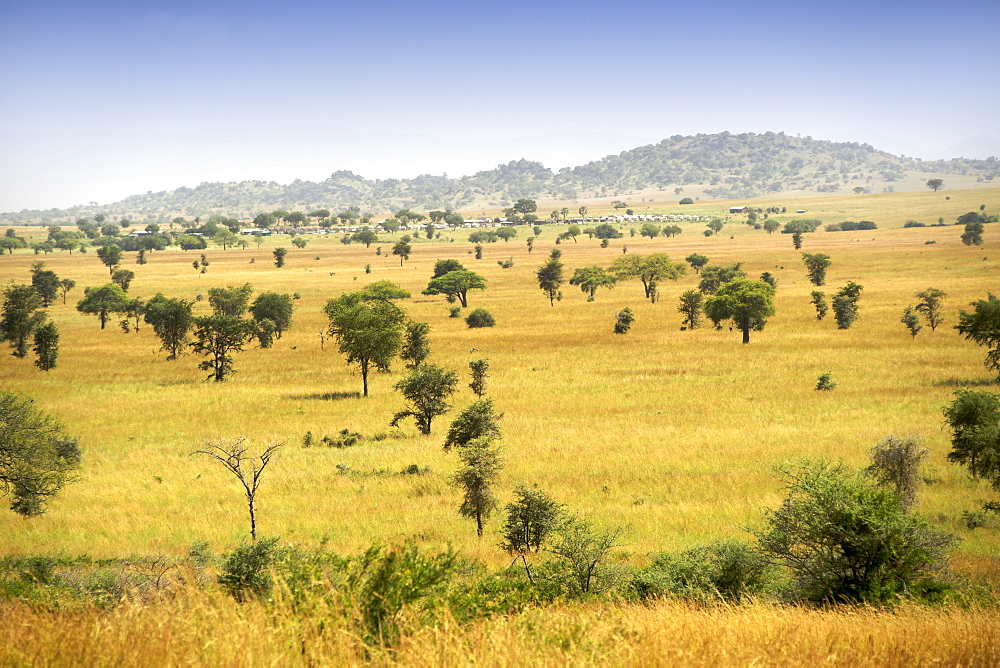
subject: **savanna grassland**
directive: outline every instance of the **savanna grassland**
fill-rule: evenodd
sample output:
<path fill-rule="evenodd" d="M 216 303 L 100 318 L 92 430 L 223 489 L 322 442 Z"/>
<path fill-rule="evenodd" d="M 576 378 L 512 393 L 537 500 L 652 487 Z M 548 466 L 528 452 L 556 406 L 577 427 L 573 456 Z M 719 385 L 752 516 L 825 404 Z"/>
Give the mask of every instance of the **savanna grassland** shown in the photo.
<path fill-rule="evenodd" d="M 243 493 L 218 464 L 190 454 L 204 443 L 243 436 L 257 446 L 286 443 L 266 475 L 258 499 L 258 532 L 292 544 L 325 544 L 343 555 L 412 538 L 431 549 L 453 548 L 496 569 L 511 561 L 498 547 L 496 517 L 480 540 L 471 521 L 458 516 L 459 492 L 447 483 L 458 463 L 440 447 L 452 416 L 475 398 L 467 386 L 469 360 L 490 359 L 489 395 L 503 415 L 503 504 L 517 483 L 535 484 L 600 527 L 623 526 L 617 559 L 641 564 L 650 552 L 681 549 L 727 537 L 743 539 L 784 496 L 772 467 L 808 456 L 866 466 L 870 447 L 887 434 L 919 434 L 930 449 L 919 513 L 962 539 L 952 557 L 953 570 L 969 579 L 1000 583 L 998 523 L 970 531 L 961 516 L 996 494 L 944 459 L 950 447 L 941 411 L 957 387 L 991 382 L 980 348 L 954 331 L 958 311 L 1000 289 L 1000 228 L 987 224 L 982 247 L 963 246 L 955 218 L 984 204 L 988 214 L 1000 210 L 1000 189 L 981 190 L 756 200 L 753 206 L 787 206 L 778 219 L 872 220 L 879 230 L 805 234 L 802 251 L 828 254 L 827 297 L 850 280 L 864 285 L 858 322 L 839 331 L 831 317 L 817 321 L 803 262 L 789 235 L 753 230 L 736 215 L 718 236 L 705 237 L 703 223 L 683 223 L 679 238 L 629 236 L 629 226 L 606 248 L 585 236 L 554 245 L 565 226 L 547 224 L 529 254 L 524 225 L 513 240 L 486 245 L 481 261 L 473 258 L 467 230 L 445 231 L 441 240 L 415 239 L 409 261 L 387 254 L 399 233 L 367 248 L 313 235 L 301 250 L 280 235 L 244 249 L 208 248 L 206 274 L 191 268 L 200 253 L 169 248 L 137 266 L 130 252 L 122 264 L 136 272 L 129 294 L 194 299 L 212 288 L 249 282 L 255 290 L 298 294 L 292 328 L 268 350 L 252 346 L 236 356 L 236 374 L 224 384 L 206 382 L 191 353 L 168 362 L 150 326 L 128 334 L 75 311 L 84 287 L 106 284 L 109 272 L 93 252 L 36 256 L 26 250 L 0 257 L 0 281 L 27 283 L 36 260 L 78 286 L 47 310 L 61 331 L 59 366 L 47 373 L 9 355 L 0 356 L 2 387 L 29 394 L 81 441 L 84 467 L 41 516 L 27 520 L 0 512 L 0 552 L 6 555 L 182 556 L 193 543 L 207 541 L 220 552 L 247 539 Z M 650 606 L 566 605 L 460 627 L 449 621 L 409 632 L 395 654 L 366 658 L 427 663 L 765 663 L 914 665 L 944 661 L 966 665 L 997 663 L 997 618 L 991 612 L 906 606 L 890 614 L 864 609 L 817 611 L 760 604 L 734 609 L 700 608 L 667 602 Z M 217 664 L 356 662 L 367 657 L 344 627 L 296 654 L 308 633 L 288 616 L 195 591 L 158 606 L 131 605 L 72 618 L 16 606 L 0 611 L 6 663 L 62 664 L 84 655 L 96 664 L 184 663 Z M 385 278 L 414 294 L 401 302 L 411 319 L 431 324 L 432 363 L 459 371 L 462 381 L 450 414 L 436 420 L 431 436 L 421 436 L 411 422 L 394 429 L 387 424 L 404 403 L 393 387 L 403 370 L 371 375 L 369 398 L 360 397 L 361 377 L 338 352 L 322 310 L 327 300 Z M 694 272 L 660 286 L 660 302 L 648 303 L 637 280 L 598 290 L 594 303 L 568 282 L 553 307 L 539 289 L 534 272 L 558 246 L 568 281 L 574 268 L 609 264 L 623 253 L 705 254 L 713 265 L 740 263 L 751 279 L 766 271 L 778 278 L 774 315 L 746 346 L 730 328 L 681 331 L 677 297 L 699 281 Z M 442 298 L 421 295 L 437 259 L 455 258 L 487 279 L 488 289 L 469 294 L 469 308 L 486 307 L 498 321 L 492 329 L 468 329 Z M 928 286 L 946 291 L 944 326 L 911 337 L 899 317 Z M 301 447 L 304 435 L 332 435 L 346 428 L 370 438 L 352 448 Z M 684 206 L 645 203 L 633 209 L 723 216 L 731 201 Z M 614 314 L 628 305 L 637 317 L 628 335 L 612 334 Z M 839 385 L 831 392 L 814 392 L 817 377 L 828 371 Z M 208 628 L 225 628 L 225 639 L 208 650 Z M 935 224 L 943 216 L 948 226 L 902 229 L 905 220 Z M 286 266 L 275 268 L 271 250 L 287 247 Z M 17 234 L 42 239 L 46 228 L 21 227 Z M 397 475 L 411 464 L 428 469 L 423 475 Z M 142 651 L 143 641 L 161 648 L 154 656 Z M 205 298 L 194 309 L 209 314 Z"/>

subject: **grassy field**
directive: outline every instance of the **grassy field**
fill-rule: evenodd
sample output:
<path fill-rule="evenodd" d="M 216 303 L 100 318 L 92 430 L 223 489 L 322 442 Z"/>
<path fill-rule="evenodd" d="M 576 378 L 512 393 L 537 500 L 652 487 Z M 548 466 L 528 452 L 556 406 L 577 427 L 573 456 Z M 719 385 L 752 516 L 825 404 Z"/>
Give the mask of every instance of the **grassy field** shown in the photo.
<path fill-rule="evenodd" d="M 920 512 L 961 539 L 952 563 L 957 572 L 1000 582 L 998 524 L 969 531 L 961 516 L 996 494 L 944 459 L 950 445 L 940 412 L 958 386 L 991 381 L 980 349 L 954 332 L 958 310 L 1000 288 L 1000 227 L 987 225 L 984 246 L 965 247 L 955 226 L 900 229 L 905 220 L 948 221 L 985 203 L 987 214 L 1000 210 L 1000 189 L 759 201 L 830 222 L 875 220 L 878 231 L 807 234 L 802 251 L 829 253 L 828 296 L 851 279 L 863 285 L 860 320 L 849 330 L 837 330 L 831 316 L 817 322 L 801 257 L 788 235 L 768 235 L 733 220 L 718 236 L 704 237 L 702 223 L 684 223 L 678 238 L 624 237 L 604 248 L 584 236 L 560 245 L 567 280 L 575 267 L 609 264 L 624 252 L 665 252 L 678 261 L 696 251 L 717 264 L 741 263 L 751 279 L 768 270 L 777 278 L 776 315 L 745 346 L 730 328 L 681 331 L 678 296 L 699 282 L 694 272 L 661 287 L 660 303 L 648 303 L 637 280 L 599 291 L 595 302 L 567 283 L 562 300 L 550 307 L 534 277 L 564 226 L 547 225 L 529 255 L 524 226 L 513 241 L 486 245 L 483 258 L 475 261 L 465 231 L 446 232 L 442 240 L 415 242 L 408 262 L 388 255 L 392 237 L 372 248 L 311 236 L 305 249 L 292 248 L 287 237 L 267 238 L 259 249 L 208 249 L 209 271 L 201 275 L 190 266 L 199 254 L 174 249 L 153 253 L 142 267 L 128 253 L 124 265 L 137 273 L 129 294 L 196 299 L 213 287 L 251 283 L 256 291 L 298 293 L 292 329 L 268 351 L 253 346 L 236 357 L 237 374 L 225 384 L 207 383 L 192 354 L 167 362 L 150 327 L 128 334 L 75 311 L 84 287 L 106 283 L 109 273 L 93 252 L 36 256 L 25 250 L 0 258 L 0 282 L 29 282 L 32 263 L 39 260 L 78 287 L 48 311 L 62 332 L 59 366 L 47 374 L 9 355 L 0 356 L 0 382 L 5 389 L 28 393 L 79 437 L 85 455 L 82 471 L 38 519 L 0 513 L 1 554 L 180 555 L 199 540 L 224 550 L 248 537 L 243 493 L 217 464 L 190 453 L 208 442 L 245 436 L 254 444 L 286 443 L 265 478 L 258 499 L 259 533 L 308 546 L 324 541 L 342 554 L 411 536 L 431 548 L 453 547 L 492 566 L 506 565 L 494 520 L 479 540 L 473 523 L 458 516 L 459 493 L 446 482 L 458 461 L 440 448 L 447 424 L 474 396 L 467 387 L 469 360 L 490 358 L 489 395 L 503 414 L 503 503 L 518 483 L 537 484 L 571 509 L 603 526 L 624 526 L 619 557 L 641 564 L 652 551 L 683 548 L 725 537 L 743 538 L 783 496 L 772 467 L 806 457 L 828 457 L 863 467 L 873 444 L 888 434 L 919 434 L 931 449 Z M 396 430 L 387 424 L 404 403 L 392 386 L 402 375 L 400 366 L 371 378 L 371 397 L 360 398 L 361 377 L 324 337 L 326 300 L 386 278 L 414 293 L 403 305 L 412 319 L 431 323 L 432 362 L 459 372 L 463 380 L 451 414 L 438 419 L 430 436 L 420 436 L 411 422 Z M 534 655 L 526 644 L 509 655 L 543 663 L 600 662 L 646 663 L 645 658 L 704 650 L 710 636 L 678 649 L 649 629 L 676 614 L 669 606 L 641 612 L 588 610 L 569 625 L 602 618 L 597 644 L 611 642 L 616 616 L 638 615 L 636 637 L 661 639 L 629 656 L 610 649 Z M 864 612 L 818 615 L 809 650 L 851 665 L 859 655 L 832 641 L 848 625 L 859 643 L 872 643 L 871 663 L 930 663 L 934 634 L 878 649 Z M 467 329 L 462 319 L 449 318 L 445 298 L 421 295 L 437 259 L 456 258 L 488 280 L 488 290 L 470 293 L 469 307 L 486 307 L 498 320 L 493 329 Z M 718 618 L 735 640 L 747 638 L 740 614 L 768 620 L 751 649 L 724 658 L 705 652 L 703 661 L 782 663 L 781 649 L 767 642 L 799 623 L 784 618 L 794 612 L 759 609 Z M 918 290 L 930 287 L 946 290 L 945 324 L 911 338 L 899 318 Z M 302 448 L 304 434 L 332 435 L 346 427 L 370 438 L 352 449 Z M 478 660 L 454 638 L 426 640 L 446 662 Z M 649 204 L 650 210 L 718 215 L 730 202 L 681 207 Z M 628 335 L 612 334 L 614 314 L 628 305 L 637 319 Z M 515 631 L 499 623 L 476 630 L 504 643 Z M 829 371 L 839 386 L 831 392 L 814 392 L 816 378 Z M 989 664 L 996 656 L 958 654 L 949 663 Z M 285 268 L 274 267 L 271 249 L 289 248 Z M 238 656 L 202 657 L 194 663 L 245 662 Z M 941 624 L 912 610 L 917 629 Z M 398 475 L 412 463 L 429 470 L 425 475 Z M 988 625 L 995 639 L 996 624 L 970 617 L 962 623 Z M 19 228 L 18 233 L 43 238 L 43 228 Z M 879 619 L 902 634 L 908 622 Z M 205 298 L 195 311 L 210 312 Z M 561 625 L 557 613 L 544 624 Z"/>

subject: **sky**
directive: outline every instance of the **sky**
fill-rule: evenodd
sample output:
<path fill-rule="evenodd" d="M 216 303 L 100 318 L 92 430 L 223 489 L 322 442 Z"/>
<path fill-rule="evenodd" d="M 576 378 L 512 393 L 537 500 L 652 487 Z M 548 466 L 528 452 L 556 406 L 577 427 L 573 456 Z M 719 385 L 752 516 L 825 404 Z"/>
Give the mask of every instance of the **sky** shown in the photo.
<path fill-rule="evenodd" d="M 0 0 L 0 212 L 113 202 L 130 195 L 216 181 L 320 181 L 343 169 L 371 179 L 408 178 L 421 174 L 467 175 L 524 157 L 555 169 L 575 166 L 675 135 L 779 131 L 827 140 L 861 142 L 889 152 L 927 159 L 1000 155 L 1000 50 L 992 43 L 1000 26 L 1000 2 L 993 0 L 944 3 L 920 0 L 813 2 L 783 0 L 676 2 L 665 0 L 409 1 L 391 0 L 175 1 Z"/>

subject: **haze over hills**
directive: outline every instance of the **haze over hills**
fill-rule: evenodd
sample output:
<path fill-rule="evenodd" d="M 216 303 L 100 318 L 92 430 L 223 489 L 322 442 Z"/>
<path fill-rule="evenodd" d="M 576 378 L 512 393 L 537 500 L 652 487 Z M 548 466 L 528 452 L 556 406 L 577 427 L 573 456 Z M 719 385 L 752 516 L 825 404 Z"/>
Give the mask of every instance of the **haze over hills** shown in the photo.
<path fill-rule="evenodd" d="M 32 222 L 91 215 L 126 216 L 139 220 L 174 214 L 200 216 L 221 213 L 245 218 L 273 208 L 308 210 L 319 208 L 342 210 L 352 205 L 375 213 L 407 208 L 420 210 L 492 208 L 505 207 L 521 197 L 565 201 L 609 197 L 626 197 L 641 191 L 663 191 L 656 201 L 674 199 L 676 189 L 697 187 L 702 198 L 748 198 L 785 193 L 878 192 L 922 188 L 929 177 L 952 177 L 966 186 L 991 186 L 1000 174 L 1000 159 L 959 159 L 928 161 L 890 154 L 866 144 L 832 142 L 771 132 L 738 134 L 724 133 L 673 137 L 583 165 L 554 172 L 540 163 L 522 159 L 462 178 L 423 175 L 410 179 L 368 180 L 349 171 L 337 171 L 322 182 L 296 180 L 286 185 L 262 181 L 215 183 L 132 196 L 115 203 L 0 214 L 8 222 Z"/>

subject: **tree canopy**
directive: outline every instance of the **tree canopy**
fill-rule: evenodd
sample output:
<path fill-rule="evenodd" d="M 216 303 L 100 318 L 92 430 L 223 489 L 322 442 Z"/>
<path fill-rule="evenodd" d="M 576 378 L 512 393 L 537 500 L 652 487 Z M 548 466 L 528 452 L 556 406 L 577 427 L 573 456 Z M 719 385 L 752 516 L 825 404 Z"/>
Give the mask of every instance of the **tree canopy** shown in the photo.
<path fill-rule="evenodd" d="M 348 364 L 358 364 L 362 375 L 364 396 L 368 396 L 368 377 L 372 368 L 388 371 L 392 361 L 400 352 L 406 315 L 404 310 L 387 299 L 369 296 L 363 292 L 349 293 L 328 301 L 323 310 L 330 322 L 329 332 L 338 342 L 340 352 L 346 355 Z"/>
<path fill-rule="evenodd" d="M 743 333 L 743 344 L 749 343 L 751 330 L 762 330 L 766 323 L 766 319 L 774 314 L 773 298 L 774 288 L 767 283 L 740 278 L 722 285 L 713 297 L 708 298 L 704 304 L 704 312 L 717 324 L 730 318 Z"/>
<path fill-rule="evenodd" d="M 431 279 L 426 289 L 421 293 L 428 295 L 446 294 L 450 303 L 458 299 L 462 307 L 467 307 L 467 294 L 470 289 L 486 289 L 485 279 L 480 275 L 471 271 L 462 269 L 451 271 L 441 276 Z"/>

